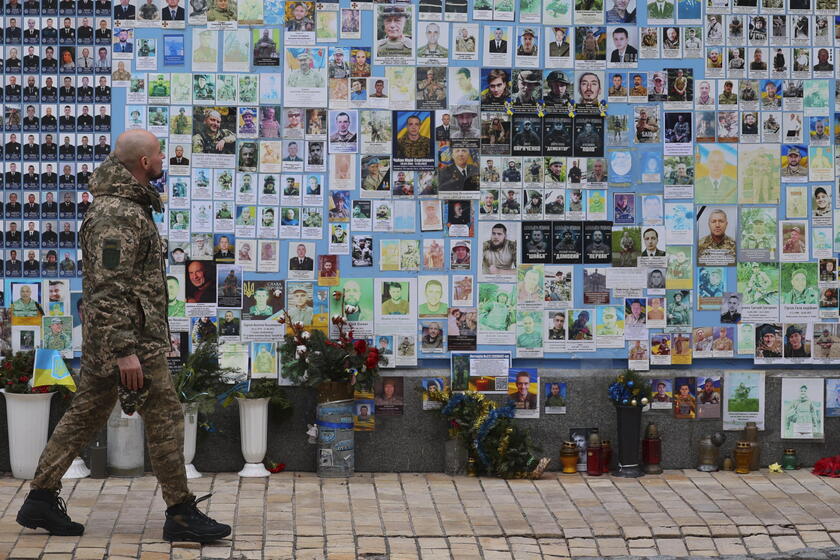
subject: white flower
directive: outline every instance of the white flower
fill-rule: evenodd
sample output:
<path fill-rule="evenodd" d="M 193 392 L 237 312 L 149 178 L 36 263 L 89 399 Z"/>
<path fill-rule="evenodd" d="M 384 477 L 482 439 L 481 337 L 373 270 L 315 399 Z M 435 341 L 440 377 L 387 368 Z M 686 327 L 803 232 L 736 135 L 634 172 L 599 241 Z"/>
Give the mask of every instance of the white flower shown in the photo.
<path fill-rule="evenodd" d="M 298 345 L 296 348 L 296 353 L 297 357 L 300 357 L 307 353 L 307 347 L 304 345 Z"/>
<path fill-rule="evenodd" d="M 309 331 L 305 331 L 300 334 L 302 339 L 307 340 L 311 337 L 311 335 Z"/>
<path fill-rule="evenodd" d="M 302 324 L 304 323 L 297 321 L 299 322 L 295 322 L 294 327 L 297 329 L 302 329 L 304 325 Z"/>

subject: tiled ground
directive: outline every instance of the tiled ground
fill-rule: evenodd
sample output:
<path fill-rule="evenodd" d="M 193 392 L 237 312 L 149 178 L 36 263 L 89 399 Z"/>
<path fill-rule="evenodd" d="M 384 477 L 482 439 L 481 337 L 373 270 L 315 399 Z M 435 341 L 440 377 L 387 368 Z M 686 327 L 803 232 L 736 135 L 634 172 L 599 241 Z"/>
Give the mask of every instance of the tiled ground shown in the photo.
<path fill-rule="evenodd" d="M 162 542 L 163 503 L 154 478 L 90 480 L 66 484 L 64 493 L 73 519 L 87 524 L 85 537 L 48 537 L 45 533 L 20 529 L 14 518 L 28 488 L 16 479 L 0 478 L 0 558 L 89 559 L 159 559 L 284 558 L 346 560 L 413 559 L 521 559 L 624 556 L 628 555 L 713 556 L 782 553 L 804 548 L 831 549 L 840 543 L 840 480 L 816 477 L 803 470 L 785 474 L 754 473 L 746 476 L 724 473 L 707 474 L 694 471 L 668 471 L 665 475 L 631 479 L 550 474 L 538 481 L 451 477 L 440 474 L 360 474 L 349 480 L 319 479 L 311 473 L 282 473 L 267 479 L 240 479 L 234 474 L 220 474 L 191 481 L 197 495 L 212 491 L 208 514 L 235 526 L 233 539 L 203 547 Z"/>

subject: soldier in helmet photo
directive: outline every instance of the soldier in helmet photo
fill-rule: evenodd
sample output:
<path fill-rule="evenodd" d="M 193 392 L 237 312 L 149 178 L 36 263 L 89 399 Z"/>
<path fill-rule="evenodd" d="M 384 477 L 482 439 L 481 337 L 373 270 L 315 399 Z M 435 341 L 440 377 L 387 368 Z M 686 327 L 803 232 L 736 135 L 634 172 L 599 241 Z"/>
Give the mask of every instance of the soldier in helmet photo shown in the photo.
<path fill-rule="evenodd" d="M 544 98 L 544 102 L 548 106 L 560 107 L 565 108 L 572 102 L 572 95 L 569 89 L 570 81 L 567 72 L 556 70 L 550 72 L 546 78 L 546 90 Z"/>

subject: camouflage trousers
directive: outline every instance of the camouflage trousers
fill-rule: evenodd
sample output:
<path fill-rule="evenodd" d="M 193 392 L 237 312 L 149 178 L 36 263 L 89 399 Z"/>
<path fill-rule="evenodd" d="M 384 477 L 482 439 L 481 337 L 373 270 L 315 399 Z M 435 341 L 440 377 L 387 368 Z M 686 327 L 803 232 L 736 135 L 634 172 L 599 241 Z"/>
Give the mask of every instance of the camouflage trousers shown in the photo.
<path fill-rule="evenodd" d="M 162 488 L 163 499 L 169 507 L 194 498 L 187 485 L 183 454 L 184 419 L 181 405 L 178 401 L 165 356 L 160 354 L 141 363 L 146 384 L 150 382 L 149 396 L 139 411 L 144 421 L 145 435 L 153 470 Z M 40 458 L 35 477 L 30 488 L 56 490 L 61 489 L 61 478 L 74 459 L 106 422 L 117 401 L 118 373 L 105 377 L 85 372 L 83 367 L 80 386 L 67 411 L 58 424 Z"/>

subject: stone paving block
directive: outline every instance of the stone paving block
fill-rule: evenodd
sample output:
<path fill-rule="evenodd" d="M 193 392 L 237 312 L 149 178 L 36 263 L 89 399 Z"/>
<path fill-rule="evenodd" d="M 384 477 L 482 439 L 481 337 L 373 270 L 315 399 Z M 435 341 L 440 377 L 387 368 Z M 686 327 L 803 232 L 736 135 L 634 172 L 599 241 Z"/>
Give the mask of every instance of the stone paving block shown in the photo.
<path fill-rule="evenodd" d="M 662 555 L 673 556 L 685 556 L 689 554 L 685 544 L 681 539 L 663 538 L 657 538 L 656 543 L 657 547 Z"/>
<path fill-rule="evenodd" d="M 805 548 L 805 545 L 799 537 L 791 535 L 785 536 L 776 536 L 772 537 L 774 544 L 782 553 L 800 549 Z"/>

